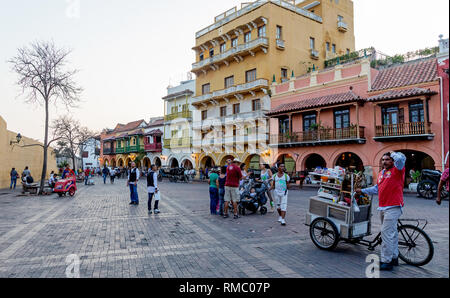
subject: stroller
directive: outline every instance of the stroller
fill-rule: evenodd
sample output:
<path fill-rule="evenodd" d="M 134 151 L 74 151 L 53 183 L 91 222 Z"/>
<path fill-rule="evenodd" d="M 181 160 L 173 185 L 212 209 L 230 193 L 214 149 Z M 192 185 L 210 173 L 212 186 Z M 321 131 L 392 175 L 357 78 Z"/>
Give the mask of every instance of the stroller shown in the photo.
<path fill-rule="evenodd" d="M 246 216 L 246 211 L 250 211 L 253 214 L 259 211 L 261 215 L 267 214 L 268 209 L 264 206 L 267 202 L 266 192 L 267 192 L 269 188 L 267 183 L 259 183 L 251 178 L 246 180 L 240 188 L 240 194 L 241 192 L 240 201 L 238 207 L 238 212 L 242 215 Z M 256 190 L 252 194 L 252 189 Z"/>

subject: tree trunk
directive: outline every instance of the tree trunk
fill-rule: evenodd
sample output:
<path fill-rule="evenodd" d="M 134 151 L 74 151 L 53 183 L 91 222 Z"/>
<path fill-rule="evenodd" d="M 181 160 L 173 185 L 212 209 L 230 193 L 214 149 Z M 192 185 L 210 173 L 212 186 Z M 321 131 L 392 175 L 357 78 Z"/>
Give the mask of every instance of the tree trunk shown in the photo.
<path fill-rule="evenodd" d="M 48 133 L 49 113 L 48 101 L 46 98 L 45 103 L 45 111 L 46 115 L 45 120 L 45 135 L 44 139 L 43 158 L 43 165 L 40 184 L 39 195 L 42 195 L 44 190 L 46 174 L 47 170 L 47 159 L 48 139 Z"/>

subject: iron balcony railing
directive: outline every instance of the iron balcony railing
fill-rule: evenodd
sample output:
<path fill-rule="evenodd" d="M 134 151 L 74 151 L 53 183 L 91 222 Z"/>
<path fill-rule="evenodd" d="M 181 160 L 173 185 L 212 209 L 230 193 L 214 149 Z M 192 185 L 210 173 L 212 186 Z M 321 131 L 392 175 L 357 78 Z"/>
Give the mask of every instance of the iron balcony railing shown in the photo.
<path fill-rule="evenodd" d="M 277 39 L 276 42 L 276 46 L 281 49 L 284 49 L 285 47 L 285 41 L 280 39 Z"/>
<path fill-rule="evenodd" d="M 192 137 L 183 137 L 185 138 L 180 138 L 164 139 L 164 147 L 167 149 L 179 148 L 190 147 L 192 144 Z"/>
<path fill-rule="evenodd" d="M 348 26 L 347 23 L 343 22 L 344 21 L 339 21 L 338 24 L 338 29 L 341 31 L 346 31 L 348 30 Z"/>
<path fill-rule="evenodd" d="M 431 123 L 419 122 L 415 122 L 411 123 L 402 123 L 398 124 L 384 125 L 376 126 L 376 137 L 387 137 L 410 136 L 417 136 L 431 134 Z"/>
<path fill-rule="evenodd" d="M 282 145 L 283 144 L 310 143 L 332 141 L 356 140 L 365 138 L 365 127 L 359 127 L 359 134 L 358 131 L 358 127 L 348 127 L 350 128 L 334 129 L 329 129 L 325 128 L 317 130 L 313 130 L 309 131 L 274 135 L 271 135 L 270 143 Z"/>

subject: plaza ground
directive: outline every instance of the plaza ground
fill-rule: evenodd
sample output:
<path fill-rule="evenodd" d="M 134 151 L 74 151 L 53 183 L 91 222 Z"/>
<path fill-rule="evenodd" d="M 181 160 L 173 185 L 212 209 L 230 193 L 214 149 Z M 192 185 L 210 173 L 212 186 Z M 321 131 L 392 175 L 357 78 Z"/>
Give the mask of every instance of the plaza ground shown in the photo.
<path fill-rule="evenodd" d="M 314 189 L 290 191 L 286 228 L 280 225 L 275 214 L 245 216 L 235 220 L 209 215 L 208 185 L 202 183 L 182 184 L 162 183 L 161 215 L 147 215 L 147 197 L 144 181 L 139 186 L 140 206 L 129 206 L 129 193 L 124 180 L 116 180 L 116 185 L 104 184 L 99 178 L 94 186 L 79 185 L 79 190 L 74 198 L 51 196 L 46 197 L 20 196 L 20 191 L 0 190 L 0 277 L 66 277 L 66 257 L 74 253 L 81 259 L 80 276 L 84 278 L 97 277 L 135 277 L 230 278 L 249 277 L 253 278 L 282 277 L 364 278 L 367 265 L 366 258 L 371 253 L 364 247 L 341 243 L 333 253 L 317 249 L 310 240 L 308 228 L 304 223 L 310 197 L 316 193 Z M 404 218 L 422 218 L 430 221 L 425 231 L 432 237 L 435 247 L 435 256 L 431 263 L 421 268 L 412 267 L 403 263 L 392 272 L 383 272 L 381 278 L 449 277 L 449 219 L 448 200 L 438 207 L 434 201 L 429 201 L 407 194 Z M 376 234 L 380 229 L 378 216 L 375 211 L 372 231 Z"/>

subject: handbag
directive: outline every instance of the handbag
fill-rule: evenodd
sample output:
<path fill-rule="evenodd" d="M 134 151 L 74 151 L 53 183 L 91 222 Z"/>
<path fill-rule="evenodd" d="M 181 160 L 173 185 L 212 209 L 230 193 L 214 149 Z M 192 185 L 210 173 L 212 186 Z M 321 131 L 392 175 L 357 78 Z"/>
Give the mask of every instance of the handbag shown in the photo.
<path fill-rule="evenodd" d="M 159 190 L 157 193 L 155 193 L 154 197 L 155 201 L 160 201 L 161 198 Z"/>

